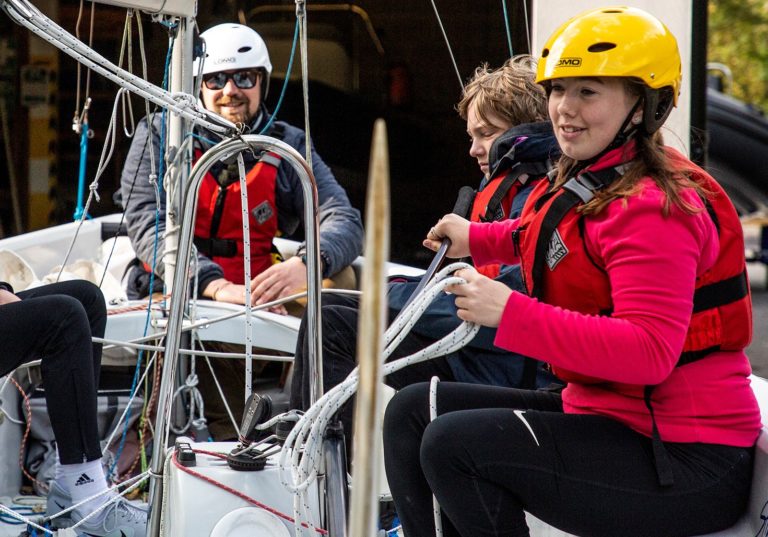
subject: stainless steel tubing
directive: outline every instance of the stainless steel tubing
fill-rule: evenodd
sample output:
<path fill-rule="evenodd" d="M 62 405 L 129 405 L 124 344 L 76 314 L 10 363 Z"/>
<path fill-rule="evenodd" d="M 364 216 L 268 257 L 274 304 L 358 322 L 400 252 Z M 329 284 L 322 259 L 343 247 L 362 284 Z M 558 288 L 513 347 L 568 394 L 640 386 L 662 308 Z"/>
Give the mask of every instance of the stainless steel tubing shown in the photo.
<path fill-rule="evenodd" d="M 308 331 L 318 336 L 309 339 L 309 369 L 313 379 L 317 377 L 322 358 L 321 353 L 320 295 L 321 283 L 319 243 L 318 201 L 316 183 L 312 171 L 301 155 L 286 143 L 270 137 L 258 135 L 243 135 L 219 143 L 201 157 L 192 170 L 184 193 L 181 219 L 181 233 L 178 246 L 177 266 L 173 284 L 174 294 L 170 300 L 170 309 L 162 377 L 158 398 L 158 412 L 155 426 L 156 436 L 152 454 L 150 499 L 151 510 L 147 536 L 158 537 L 160 529 L 163 469 L 167 440 L 167 427 L 171 405 L 177 361 L 179 352 L 186 297 L 188 289 L 188 275 L 194 227 L 195 211 L 200 183 L 207 172 L 215 162 L 227 159 L 240 152 L 248 150 L 265 150 L 277 153 L 296 170 L 301 182 L 305 201 L 304 208 L 305 230 L 307 249 L 307 272 L 308 276 L 307 315 Z"/>

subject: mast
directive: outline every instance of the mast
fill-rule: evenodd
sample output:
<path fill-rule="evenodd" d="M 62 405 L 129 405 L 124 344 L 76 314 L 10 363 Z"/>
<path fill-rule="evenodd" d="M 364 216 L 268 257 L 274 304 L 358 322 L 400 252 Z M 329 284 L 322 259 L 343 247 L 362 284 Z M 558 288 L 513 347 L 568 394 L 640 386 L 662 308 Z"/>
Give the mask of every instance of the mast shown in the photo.
<path fill-rule="evenodd" d="M 167 177 L 164 186 L 167 192 L 165 244 L 163 259 L 165 266 L 165 280 L 168 294 L 172 294 L 177 254 L 180 216 L 183 209 L 181 196 L 188 179 L 191 156 L 189 148 L 184 155 L 178 154 L 183 143 L 185 134 L 188 130 L 188 121 L 179 115 L 171 114 L 168 121 L 168 143 L 165 159 L 168 164 Z M 172 54 L 170 76 L 170 90 L 172 94 L 184 93 L 192 95 L 193 90 L 192 56 L 193 38 L 193 18 L 179 18 Z"/>
<path fill-rule="evenodd" d="M 165 263 L 165 281 L 171 302 L 184 301 L 186 293 L 181 288 L 177 294 L 172 291 L 176 272 L 180 225 L 185 209 L 194 211 L 194 207 L 184 208 L 183 197 L 189 178 L 190 149 L 185 150 L 186 154 L 179 154 L 188 128 L 188 121 L 179 115 L 171 113 L 168 123 L 168 143 L 165 158 L 168 163 L 167 180 L 162 182 L 166 192 L 166 228 L 164 242 L 163 262 Z M 168 429 L 167 424 L 171 414 L 164 411 L 172 401 L 162 395 L 172 393 L 171 385 L 175 382 L 175 374 L 166 375 L 171 368 L 165 367 L 161 384 L 156 426 L 157 436 L 154 443 L 151 464 L 151 471 L 153 478 L 150 485 L 149 505 L 154 506 L 151 510 L 147 528 L 147 535 L 156 536 L 160 534 L 161 507 L 163 491 L 163 469 Z M 170 76 L 170 91 L 174 94 L 182 92 L 192 94 L 193 83 L 192 60 L 194 22 L 192 17 L 180 17 L 178 21 L 172 54 Z M 166 354 L 166 364 L 178 360 L 178 354 Z M 185 147 L 191 148 L 191 144 Z"/>

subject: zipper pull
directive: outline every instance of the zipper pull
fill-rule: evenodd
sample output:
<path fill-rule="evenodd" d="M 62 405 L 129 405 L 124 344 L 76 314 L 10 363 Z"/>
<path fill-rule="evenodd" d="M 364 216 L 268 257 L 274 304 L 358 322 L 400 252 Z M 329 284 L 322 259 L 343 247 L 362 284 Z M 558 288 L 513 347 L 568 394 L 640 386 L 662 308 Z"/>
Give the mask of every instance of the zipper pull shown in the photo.
<path fill-rule="evenodd" d="M 511 232 L 511 237 L 513 245 L 513 252 L 515 256 L 520 257 L 520 233 L 521 229 L 518 228 Z"/>

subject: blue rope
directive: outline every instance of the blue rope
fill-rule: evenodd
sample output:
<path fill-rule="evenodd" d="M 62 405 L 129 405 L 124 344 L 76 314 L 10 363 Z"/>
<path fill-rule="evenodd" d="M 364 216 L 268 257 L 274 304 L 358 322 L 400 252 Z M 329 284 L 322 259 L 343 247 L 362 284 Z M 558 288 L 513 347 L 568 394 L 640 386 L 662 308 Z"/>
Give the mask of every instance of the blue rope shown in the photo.
<path fill-rule="evenodd" d="M 513 48 L 512 44 L 508 13 L 507 7 L 506 0 L 501 0 L 503 9 L 503 15 L 505 26 L 507 39 L 509 50 L 510 57 L 514 56 Z"/>
<path fill-rule="evenodd" d="M 160 206 L 157 206 L 155 216 L 155 231 L 153 252 L 152 269 L 150 273 L 149 292 L 149 299 L 143 335 L 147 335 L 151 317 L 151 312 L 157 257 L 159 233 Z M 166 110 L 163 108 L 160 141 L 160 162 L 156 184 L 160 196 L 162 196 L 162 180 L 164 173 L 164 155 L 165 119 Z M 112 476 L 123 451 L 126 441 L 131 412 L 130 405 L 127 411 L 119 446 L 116 454 L 108 472 L 108 476 Z M 137 356 L 137 361 L 129 397 L 133 397 L 137 389 L 138 380 L 140 376 L 141 366 L 143 359 L 144 350 L 140 350 Z M 171 39 L 166 57 L 162 87 L 167 90 L 169 68 L 174 39 Z M 147 118 L 148 126 L 147 136 L 151 136 L 151 118 Z"/>
<path fill-rule="evenodd" d="M 36 514 L 32 507 L 24 506 L 12 505 L 7 507 L 22 516 L 29 517 L 35 516 Z M 4 512 L 0 513 L 0 522 L 11 525 L 22 525 L 26 524 L 26 522 L 19 520 Z"/>
<path fill-rule="evenodd" d="M 282 103 L 290 77 L 295 54 L 296 44 L 298 40 L 299 27 L 298 20 L 297 20 L 295 28 L 292 46 L 283 86 L 278 101 L 272 114 L 269 120 L 262 130 L 259 133 L 260 135 L 268 132 L 274 122 Z"/>
<path fill-rule="evenodd" d="M 86 170 L 88 147 L 88 139 L 89 127 L 87 121 L 83 121 L 80 126 L 81 130 L 80 139 L 80 157 L 78 179 L 78 184 L 77 201 L 74 216 L 75 221 L 79 220 L 82 216 L 84 211 L 84 198 L 86 175 Z"/>
<path fill-rule="evenodd" d="M 216 145 L 217 142 L 200 135 L 193 132 L 189 132 L 186 136 L 186 137 L 190 137 L 198 139 L 207 143 L 211 145 Z"/>

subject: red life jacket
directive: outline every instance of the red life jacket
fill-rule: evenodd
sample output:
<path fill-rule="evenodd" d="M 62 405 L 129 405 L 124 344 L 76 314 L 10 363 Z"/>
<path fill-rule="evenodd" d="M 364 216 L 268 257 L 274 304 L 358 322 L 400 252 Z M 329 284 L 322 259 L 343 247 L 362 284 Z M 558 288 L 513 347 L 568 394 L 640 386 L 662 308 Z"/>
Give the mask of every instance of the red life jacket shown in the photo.
<path fill-rule="evenodd" d="M 202 180 L 199 192 L 196 217 L 194 242 L 198 249 L 223 268 L 225 279 L 243 285 L 245 273 L 243 259 L 244 251 L 240 181 L 236 180 L 225 187 L 221 186 L 209 171 Z M 258 162 L 246 175 L 249 218 L 251 269 L 251 278 L 267 269 L 272 263 L 272 241 L 277 232 L 277 211 L 275 203 L 275 188 L 278 168 L 282 159 L 274 153 L 264 153 Z M 199 159 L 203 152 L 197 150 L 195 160 Z"/>
<path fill-rule="evenodd" d="M 583 228 L 584 219 L 576 212 L 576 208 L 592 199 L 594 192 L 608 185 L 622 174 L 616 167 L 596 172 L 588 171 L 568 181 L 556 191 L 549 193 L 547 183 L 540 184 L 529 197 L 519 227 L 513 234 L 513 240 L 520 253 L 523 278 L 529 294 L 547 303 L 587 314 L 610 314 L 613 308 L 607 273 L 589 255 L 584 243 Z M 718 230 L 720 249 L 714 265 L 696 279 L 691 317 L 678 367 L 706 357 L 716 350 L 742 350 L 750 343 L 752 326 L 750 290 L 747 279 L 742 228 L 734 207 L 722 188 L 713 178 L 674 150 L 667 149 L 668 158 L 678 170 L 692 169 L 691 179 L 711 194 L 703 201 Z M 644 386 L 644 398 L 652 423 L 652 446 L 659 484 L 665 487 L 675 484 L 672 467 L 656 423 L 652 402 L 653 386 Z M 603 381 L 557 367 L 553 369 L 557 376 L 568 382 L 597 383 Z"/>
<path fill-rule="evenodd" d="M 519 162 L 505 172 L 497 175 L 484 184 L 475 194 L 469 220 L 473 222 L 488 222 L 502 220 L 509 217 L 513 201 L 521 189 L 538 181 L 545 176 L 549 169 L 548 163 L 542 162 Z M 476 267 L 478 272 L 490 278 L 496 278 L 500 271 L 500 264 L 490 264 Z M 528 177 L 527 181 L 523 176 L 524 175 Z"/>
<path fill-rule="evenodd" d="M 615 167 L 597 172 L 587 172 L 569 181 L 555 192 L 548 192 L 549 182 L 538 184 L 528 199 L 518 230 L 512 235 L 520 252 L 523 278 L 529 294 L 547 303 L 587 314 L 609 315 L 613 309 L 610 286 L 606 272 L 590 256 L 584 243 L 582 217 L 575 209 L 590 200 L 594 191 L 609 184 L 621 175 Z M 703 358 L 715 350 L 742 350 L 750 343 L 752 326 L 750 292 L 747 279 L 742 228 L 735 208 L 720 185 L 708 174 L 691 163 L 676 151 L 668 150 L 668 158 L 679 169 L 693 169 L 691 179 L 713 194 L 705 200 L 705 205 L 718 230 L 720 250 L 714 266 L 696 279 L 694 305 L 684 346 L 678 366 Z M 602 382 L 556 367 L 556 375 L 567 382 Z M 567 277 L 575 273 L 579 277 Z"/>

